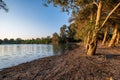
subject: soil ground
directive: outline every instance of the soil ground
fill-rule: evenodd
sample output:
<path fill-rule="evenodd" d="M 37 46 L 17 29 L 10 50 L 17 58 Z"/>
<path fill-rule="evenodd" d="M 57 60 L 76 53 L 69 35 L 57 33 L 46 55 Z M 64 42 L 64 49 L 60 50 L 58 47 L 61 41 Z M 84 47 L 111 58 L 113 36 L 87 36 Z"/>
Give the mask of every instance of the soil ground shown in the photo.
<path fill-rule="evenodd" d="M 86 52 L 85 48 L 81 48 L 81 47 L 74 49 L 70 51 L 66 51 L 64 54 L 48 57 L 44 58 L 21 64 L 20 65 L 5 69 L 1 71 L 0 72 L 0 80 L 120 80 L 120 46 L 119 46 L 112 48 L 108 48 L 104 46 L 99 46 L 97 50 L 97 55 L 93 56 L 86 56 Z"/>

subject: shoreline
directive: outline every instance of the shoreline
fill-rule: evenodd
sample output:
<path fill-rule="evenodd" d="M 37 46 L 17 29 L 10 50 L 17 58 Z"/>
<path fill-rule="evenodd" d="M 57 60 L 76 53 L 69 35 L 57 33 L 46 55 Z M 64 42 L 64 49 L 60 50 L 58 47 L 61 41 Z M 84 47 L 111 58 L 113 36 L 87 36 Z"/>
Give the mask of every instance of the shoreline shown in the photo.
<path fill-rule="evenodd" d="M 32 63 L 32 62 L 37 61 L 42 59 L 49 58 L 57 56 L 60 56 L 58 55 L 54 55 L 52 56 L 51 56 L 40 58 L 30 61 L 21 63 L 17 65 L 12 66 L 0 69 L 0 73 L 1 72 L 4 70 L 8 69 L 21 65 Z"/>
<path fill-rule="evenodd" d="M 49 79 L 56 80 L 84 80 L 85 78 L 88 80 L 92 80 L 93 77 L 95 80 L 99 80 L 101 76 L 101 78 L 102 80 L 106 80 L 111 77 L 118 80 L 119 79 L 120 69 L 119 71 L 120 59 L 120 55 L 119 57 L 120 52 L 120 48 L 118 47 L 114 48 L 98 48 L 97 51 L 98 55 L 100 53 L 102 53 L 100 57 L 100 55 L 91 56 L 91 57 L 86 56 L 86 50 L 83 48 L 77 48 L 67 52 L 61 55 L 57 55 L 43 58 L 35 60 L 30 62 L 24 63 L 19 65 L 4 69 L 5 70 L 0 71 L 0 80 L 51 80 Z M 113 56 L 107 57 L 104 56 L 105 52 L 107 56 L 108 54 L 108 53 Z M 113 54 L 114 53 L 116 54 Z M 114 56 L 115 55 L 117 56 Z M 98 71 L 100 72 L 97 72 Z"/>

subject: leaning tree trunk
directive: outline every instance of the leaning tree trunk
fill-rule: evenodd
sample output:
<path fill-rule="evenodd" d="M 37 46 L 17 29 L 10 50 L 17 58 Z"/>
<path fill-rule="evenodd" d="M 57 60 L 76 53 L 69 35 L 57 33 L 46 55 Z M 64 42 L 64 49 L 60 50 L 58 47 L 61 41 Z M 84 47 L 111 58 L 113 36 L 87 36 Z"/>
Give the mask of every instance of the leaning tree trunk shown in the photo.
<path fill-rule="evenodd" d="M 90 37 L 90 31 L 88 31 L 86 42 L 85 46 L 87 50 L 89 49 Z M 91 25 L 93 22 L 93 16 L 94 18 L 93 10 L 91 10 L 90 21 Z"/>
<path fill-rule="evenodd" d="M 91 41 L 89 45 L 89 48 L 87 52 L 87 55 L 92 56 L 90 55 L 95 55 L 95 51 L 96 52 L 98 37 L 97 39 L 98 35 L 98 32 L 100 24 L 101 13 L 102 7 L 102 3 L 100 1 L 98 5 L 97 8 L 98 6 L 96 19 L 95 29 L 93 33 L 93 36 Z"/>
<path fill-rule="evenodd" d="M 100 23 L 100 19 L 101 15 L 102 5 L 101 0 L 97 6 L 98 8 L 97 12 L 97 16 L 96 21 L 95 30 L 93 34 L 93 38 L 90 44 L 89 43 L 89 48 L 87 54 L 90 55 L 94 55 L 97 47 L 97 36 L 99 35 L 97 35 L 100 30 L 102 29 L 109 18 L 113 13 L 120 5 L 120 2 L 112 9 L 106 18 L 103 22 L 101 26 L 99 28 Z"/>
<path fill-rule="evenodd" d="M 86 46 L 87 51 L 89 48 L 90 36 L 90 32 L 89 30 L 87 37 L 86 44 L 85 43 Z"/>
<path fill-rule="evenodd" d="M 120 34 L 119 32 L 118 32 L 116 40 L 116 45 L 118 45 L 119 44 Z"/>
<path fill-rule="evenodd" d="M 102 43 L 102 45 L 104 45 L 106 41 L 108 29 L 108 27 L 106 27 L 103 40 Z"/>
<path fill-rule="evenodd" d="M 87 50 L 87 55 L 92 56 L 90 55 L 95 55 L 96 50 L 97 46 L 97 41 L 98 41 L 97 37 L 97 33 L 92 34 L 94 35 L 92 40 L 89 44 L 88 51 Z"/>
<path fill-rule="evenodd" d="M 117 37 L 118 29 L 118 25 L 115 25 L 114 31 L 112 37 L 108 46 L 108 47 L 112 47 L 115 46 L 115 42 Z"/>

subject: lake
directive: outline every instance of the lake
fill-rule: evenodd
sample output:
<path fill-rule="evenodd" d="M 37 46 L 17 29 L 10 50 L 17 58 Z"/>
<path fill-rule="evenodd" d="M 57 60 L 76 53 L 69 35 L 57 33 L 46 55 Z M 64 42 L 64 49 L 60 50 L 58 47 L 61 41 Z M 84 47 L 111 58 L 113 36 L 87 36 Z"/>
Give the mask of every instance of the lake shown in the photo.
<path fill-rule="evenodd" d="M 50 45 L 44 44 L 3 44 L 5 45 L 0 45 L 0 70 L 2 70 L 2 69 L 17 65 L 22 63 L 29 62 L 33 60 L 45 57 L 56 55 L 58 55 L 64 52 L 65 48 L 66 47 L 59 47 L 58 45 L 54 45 L 48 44 Z"/>

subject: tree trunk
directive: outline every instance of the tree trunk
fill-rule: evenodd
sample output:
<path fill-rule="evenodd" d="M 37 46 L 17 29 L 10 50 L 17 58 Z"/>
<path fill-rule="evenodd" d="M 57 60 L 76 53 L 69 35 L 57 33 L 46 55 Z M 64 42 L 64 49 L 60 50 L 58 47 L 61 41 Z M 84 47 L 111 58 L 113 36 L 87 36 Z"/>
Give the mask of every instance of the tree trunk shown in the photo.
<path fill-rule="evenodd" d="M 115 6 L 113 10 L 112 9 L 106 18 L 103 22 L 101 26 L 100 25 L 100 20 L 101 16 L 102 4 L 100 0 L 99 4 L 97 4 L 98 10 L 97 8 L 97 13 L 96 17 L 97 15 L 96 20 L 95 31 L 93 32 L 93 36 L 92 40 L 89 45 L 89 49 L 88 50 L 87 55 L 94 55 L 97 47 L 97 40 L 98 32 L 102 29 L 109 18 L 116 9 L 120 6 L 120 2 Z"/>
<path fill-rule="evenodd" d="M 114 31 L 112 37 L 108 46 L 108 47 L 112 47 L 115 46 L 115 43 L 118 31 L 118 25 L 115 25 Z"/>
<path fill-rule="evenodd" d="M 86 45 L 85 43 L 86 47 L 85 45 L 86 48 L 88 50 L 89 49 L 90 37 L 90 31 L 88 31 L 86 42 Z M 90 21 L 92 25 L 93 22 L 93 16 L 94 18 L 93 10 L 91 10 Z"/>
<path fill-rule="evenodd" d="M 87 50 L 87 55 L 92 56 L 93 54 L 94 56 L 96 51 L 98 39 L 97 38 L 97 33 L 92 34 L 94 35 L 93 39 L 94 38 L 89 44 L 88 51 Z"/>
<path fill-rule="evenodd" d="M 90 32 L 89 30 L 87 37 L 86 47 L 87 51 L 89 48 L 90 36 Z"/>
<path fill-rule="evenodd" d="M 94 15 L 92 9 L 91 11 L 90 18 L 90 22 L 93 23 L 93 19 Z"/>
<path fill-rule="evenodd" d="M 117 9 L 120 5 L 120 1 L 109 13 L 103 22 L 99 29 L 99 31 L 102 29 L 109 18 L 113 13 L 116 9 L 117 11 Z"/>
<path fill-rule="evenodd" d="M 106 27 L 103 40 L 102 43 L 102 45 L 104 45 L 106 41 L 108 29 L 108 27 Z"/>
<path fill-rule="evenodd" d="M 119 44 L 120 34 L 118 31 L 116 42 L 116 46 L 117 45 Z"/>
<path fill-rule="evenodd" d="M 96 20 L 95 29 L 93 33 L 92 41 L 90 42 L 88 52 L 87 50 L 87 55 L 89 55 L 90 56 L 95 54 L 97 46 L 98 38 L 97 39 L 99 27 L 100 25 L 100 21 L 101 15 L 102 5 L 101 1 L 100 1 L 97 7 L 98 7 L 97 12 Z"/>

